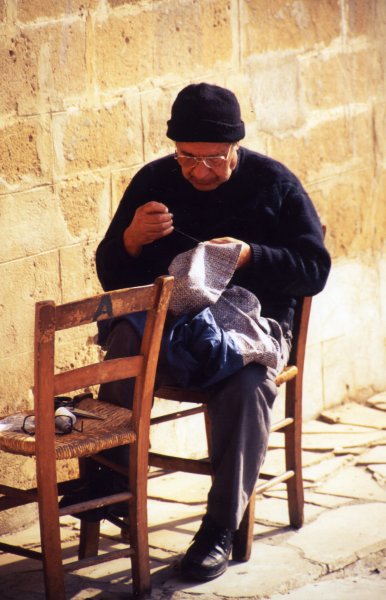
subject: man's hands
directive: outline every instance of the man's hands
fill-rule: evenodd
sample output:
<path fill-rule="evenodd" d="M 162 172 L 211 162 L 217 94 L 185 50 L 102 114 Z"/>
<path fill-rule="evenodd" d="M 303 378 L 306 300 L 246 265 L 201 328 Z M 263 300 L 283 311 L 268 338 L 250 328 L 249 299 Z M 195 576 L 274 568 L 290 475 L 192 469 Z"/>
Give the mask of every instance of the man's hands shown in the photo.
<path fill-rule="evenodd" d="M 151 201 L 137 208 L 131 224 L 124 230 L 123 240 L 126 251 L 132 256 L 136 257 L 141 253 L 142 246 L 150 243 L 169 234 L 173 231 L 173 215 L 168 212 L 167 206 L 159 202 Z"/>
<path fill-rule="evenodd" d="M 228 237 L 215 238 L 210 240 L 211 243 L 222 244 L 230 243 L 234 243 L 241 244 L 242 247 L 240 253 L 236 267 L 236 269 L 242 268 L 250 262 L 252 257 L 252 251 L 250 245 L 242 241 L 232 237 L 226 236 Z"/>
<path fill-rule="evenodd" d="M 135 257 L 139 255 L 143 246 L 168 235 L 173 232 L 173 216 L 168 210 L 167 206 L 162 203 L 154 201 L 150 201 L 137 209 L 131 223 L 125 230 L 123 236 L 123 240 L 125 248 L 129 255 Z M 242 246 L 236 268 L 238 269 L 248 264 L 251 260 L 252 254 L 250 246 L 246 243 L 232 237 L 222 237 L 209 240 L 212 243 L 220 244 L 231 243 L 238 243 Z"/>

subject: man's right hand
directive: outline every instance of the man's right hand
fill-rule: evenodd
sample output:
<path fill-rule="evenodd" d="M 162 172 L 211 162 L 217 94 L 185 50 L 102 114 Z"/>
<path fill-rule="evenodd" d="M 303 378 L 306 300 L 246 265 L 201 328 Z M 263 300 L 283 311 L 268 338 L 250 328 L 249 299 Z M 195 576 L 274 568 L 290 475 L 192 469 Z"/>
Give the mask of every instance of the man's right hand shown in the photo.
<path fill-rule="evenodd" d="M 173 216 L 168 210 L 167 206 L 162 203 L 154 201 L 150 201 L 137 209 L 131 223 L 125 230 L 123 236 L 124 245 L 127 253 L 134 257 L 139 255 L 143 246 L 168 235 L 173 232 Z"/>

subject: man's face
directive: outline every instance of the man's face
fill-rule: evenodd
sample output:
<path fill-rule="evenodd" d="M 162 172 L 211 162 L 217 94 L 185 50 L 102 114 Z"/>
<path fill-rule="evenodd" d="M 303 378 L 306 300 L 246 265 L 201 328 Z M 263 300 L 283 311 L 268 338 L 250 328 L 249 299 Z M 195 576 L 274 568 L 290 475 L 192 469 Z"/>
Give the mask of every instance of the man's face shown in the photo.
<path fill-rule="evenodd" d="M 199 191 L 210 191 L 215 189 L 225 182 L 229 180 L 237 164 L 237 154 L 238 144 L 203 142 L 177 142 L 176 147 L 177 159 L 184 177 L 188 181 Z M 205 158 L 209 159 L 207 165 L 202 161 L 191 161 L 195 158 Z M 224 157 L 225 161 L 221 158 L 217 160 L 218 157 Z"/>

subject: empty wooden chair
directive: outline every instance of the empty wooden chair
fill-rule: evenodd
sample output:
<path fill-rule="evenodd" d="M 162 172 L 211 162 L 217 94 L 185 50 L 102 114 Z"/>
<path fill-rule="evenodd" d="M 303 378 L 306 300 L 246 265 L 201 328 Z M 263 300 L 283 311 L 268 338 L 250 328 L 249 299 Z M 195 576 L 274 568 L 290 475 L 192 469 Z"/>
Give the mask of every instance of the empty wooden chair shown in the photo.
<path fill-rule="evenodd" d="M 27 432 L 6 430 L 0 432 L 0 448 L 3 452 L 36 457 L 37 488 L 22 490 L 0 484 L 0 511 L 34 502 L 38 503 L 42 553 L 0 543 L 0 550 L 43 560 L 46 597 L 50 600 L 62 600 L 66 597 L 62 562 L 59 517 L 66 514 L 81 515 L 84 511 L 127 501 L 130 510 L 128 523 L 130 547 L 94 557 L 95 540 L 89 539 L 86 522 L 82 521 L 81 534 L 82 541 L 80 553 L 84 558 L 65 566 L 69 570 L 124 556 L 131 557 L 133 590 L 136 597 L 144 595 L 150 588 L 147 518 L 147 491 L 149 424 L 155 373 L 163 327 L 173 282 L 171 277 L 160 277 L 151 285 L 106 293 L 66 304 L 58 305 L 51 301 L 37 303 L 35 323 L 35 351 L 34 402 L 35 431 L 33 435 Z M 137 311 L 147 311 L 147 319 L 140 352 L 137 356 L 106 361 L 55 373 L 55 332 L 88 324 L 98 320 L 114 317 Z M 130 444 L 130 466 L 125 473 L 130 483 L 125 491 L 60 508 L 57 500 L 74 482 L 57 483 L 57 460 L 88 457 L 124 444 Z M 135 377 L 135 386 L 133 411 L 88 397 L 81 401 L 78 408 L 92 413 L 101 419 L 84 419 L 82 432 L 73 430 L 65 435 L 57 435 L 55 425 L 54 396 L 84 389 L 94 385 L 130 377 Z M 14 415 L 8 420 L 16 422 L 23 415 Z"/>

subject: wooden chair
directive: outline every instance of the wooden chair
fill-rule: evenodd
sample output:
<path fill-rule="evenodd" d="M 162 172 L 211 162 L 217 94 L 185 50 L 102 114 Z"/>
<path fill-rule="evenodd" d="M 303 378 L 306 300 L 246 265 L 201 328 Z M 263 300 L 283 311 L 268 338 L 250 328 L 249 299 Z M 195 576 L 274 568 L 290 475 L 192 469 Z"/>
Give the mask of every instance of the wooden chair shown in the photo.
<path fill-rule="evenodd" d="M 284 436 L 285 460 L 286 466 L 285 471 L 274 476 L 261 473 L 254 493 L 251 498 L 238 531 L 235 534 L 232 555 L 234 560 L 247 561 L 250 557 L 253 539 L 253 531 L 256 493 L 261 493 L 279 483 L 286 482 L 288 497 L 289 520 L 292 527 L 299 528 L 303 525 L 304 496 L 303 491 L 301 453 L 302 387 L 305 352 L 308 324 L 311 307 L 311 297 L 300 299 L 296 308 L 293 332 L 293 343 L 289 363 L 277 377 L 276 382 L 278 386 L 285 385 L 285 416 L 271 427 L 271 432 L 282 432 Z M 210 397 L 208 393 L 199 391 L 189 391 L 174 387 L 163 387 L 155 391 L 156 398 L 186 402 L 198 403 L 199 406 L 151 418 L 152 425 L 186 417 L 200 412 L 204 412 L 208 444 L 210 454 L 210 426 L 205 407 Z M 168 471 L 182 471 L 192 473 L 213 475 L 209 459 L 190 459 L 149 452 L 149 465 Z"/>
<path fill-rule="evenodd" d="M 36 423 L 35 436 L 16 431 L 1 431 L 0 436 L 0 449 L 7 452 L 36 458 L 37 488 L 22 490 L 4 485 L 0 485 L 0 511 L 34 502 L 38 503 L 42 553 L 0 543 L 0 550 L 43 560 L 46 597 L 50 600 L 64 600 L 65 590 L 61 550 L 59 517 L 124 501 L 129 503 L 129 531 L 131 547 L 92 557 L 95 541 L 89 538 L 89 533 L 95 534 L 95 524 L 81 521 L 80 559 L 64 567 L 71 570 L 99 562 L 131 556 L 133 590 L 135 597 L 141 597 L 150 590 L 150 577 L 147 520 L 147 491 L 149 424 L 155 373 L 163 327 L 172 287 L 173 277 L 160 277 L 152 285 L 111 292 L 57 306 L 51 301 L 37 303 L 35 317 L 35 343 L 34 412 Z M 139 355 L 97 363 L 61 372 L 55 372 L 55 332 L 136 311 L 147 311 L 146 326 Z M 127 491 L 59 508 L 58 499 L 74 482 L 57 483 L 57 460 L 77 458 L 81 461 L 100 452 L 124 444 L 131 444 L 130 465 L 125 474 L 130 482 Z M 55 434 L 54 396 L 95 385 L 130 377 L 135 378 L 133 411 L 94 399 L 85 399 L 77 407 L 93 413 L 104 420 L 84 419 L 82 432 L 76 431 L 60 436 Z"/>

